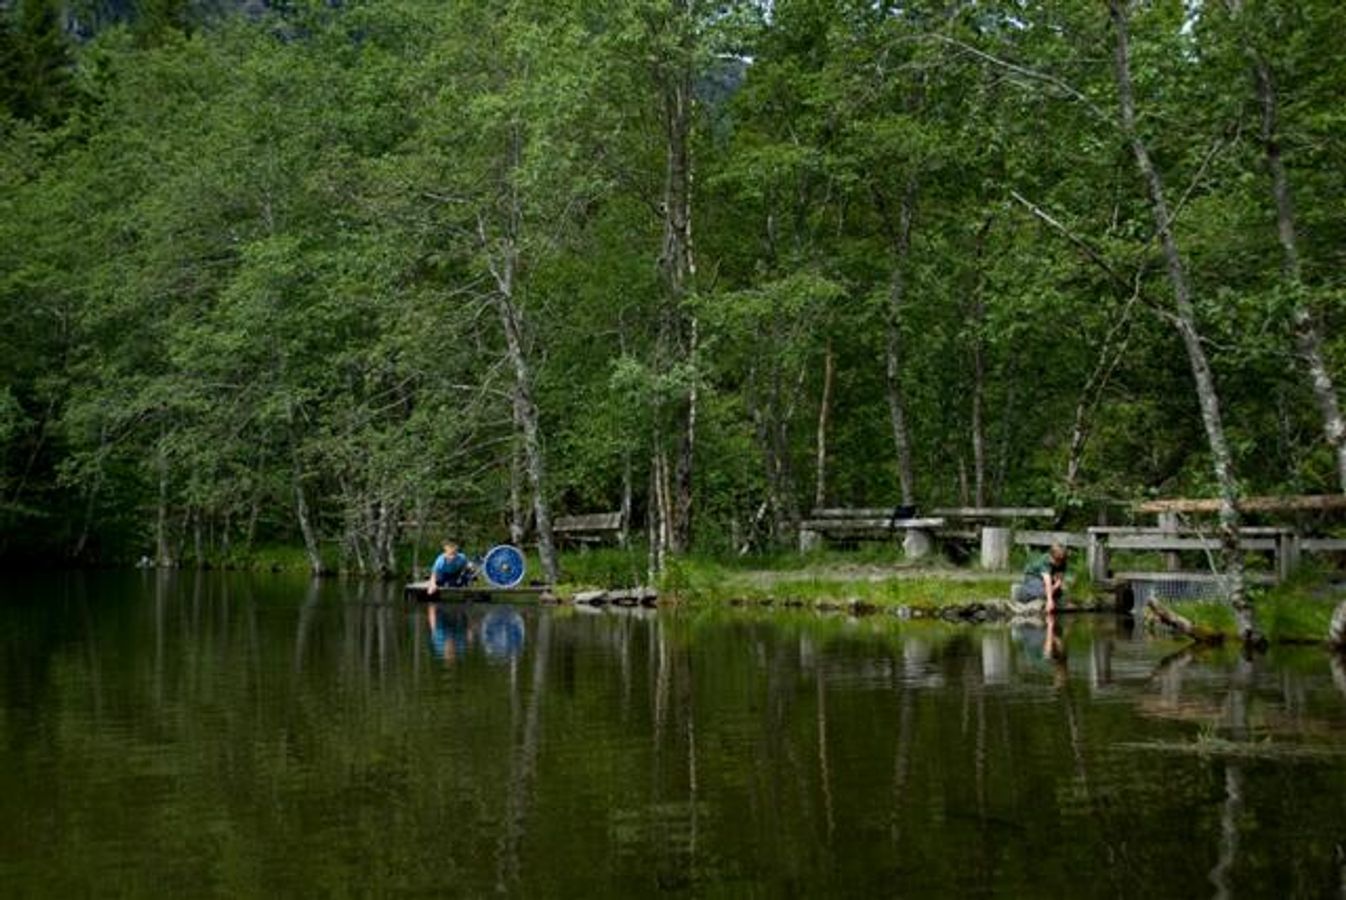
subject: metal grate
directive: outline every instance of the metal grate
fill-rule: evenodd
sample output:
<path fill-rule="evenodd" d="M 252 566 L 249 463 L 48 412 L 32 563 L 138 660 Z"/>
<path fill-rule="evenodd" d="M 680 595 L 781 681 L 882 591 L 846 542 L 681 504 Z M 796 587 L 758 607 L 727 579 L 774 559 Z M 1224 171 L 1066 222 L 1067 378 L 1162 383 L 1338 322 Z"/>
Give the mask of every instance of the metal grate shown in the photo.
<path fill-rule="evenodd" d="M 1224 600 L 1230 593 L 1225 579 L 1196 579 L 1175 577 L 1160 579 L 1132 579 L 1131 586 L 1136 603 L 1139 607 L 1154 598 L 1165 602 L 1190 600 L 1207 601 Z"/>

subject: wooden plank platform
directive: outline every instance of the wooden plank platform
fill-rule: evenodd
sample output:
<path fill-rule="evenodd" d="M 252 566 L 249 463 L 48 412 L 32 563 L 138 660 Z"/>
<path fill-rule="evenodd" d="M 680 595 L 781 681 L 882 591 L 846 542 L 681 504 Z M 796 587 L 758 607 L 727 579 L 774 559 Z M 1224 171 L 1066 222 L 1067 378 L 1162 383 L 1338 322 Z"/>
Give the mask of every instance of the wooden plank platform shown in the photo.
<path fill-rule="evenodd" d="M 404 595 L 407 599 L 425 602 L 437 602 L 441 601 L 454 602 L 470 601 L 487 602 L 536 602 L 542 594 L 551 590 L 550 585 L 533 585 L 503 588 L 487 584 L 462 587 L 439 587 L 432 596 L 423 582 L 408 583 L 404 589 Z"/>

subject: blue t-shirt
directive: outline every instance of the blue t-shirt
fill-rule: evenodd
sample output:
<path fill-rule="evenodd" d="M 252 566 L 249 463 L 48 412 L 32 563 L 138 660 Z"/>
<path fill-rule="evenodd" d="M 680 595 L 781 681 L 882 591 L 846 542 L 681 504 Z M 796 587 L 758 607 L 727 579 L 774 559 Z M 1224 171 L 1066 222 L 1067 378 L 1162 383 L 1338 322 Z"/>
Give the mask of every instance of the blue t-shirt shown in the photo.
<path fill-rule="evenodd" d="M 469 560 L 460 550 L 450 559 L 446 554 L 442 553 L 436 558 L 432 568 L 432 574 L 437 585 L 444 585 L 462 578 L 469 564 Z"/>

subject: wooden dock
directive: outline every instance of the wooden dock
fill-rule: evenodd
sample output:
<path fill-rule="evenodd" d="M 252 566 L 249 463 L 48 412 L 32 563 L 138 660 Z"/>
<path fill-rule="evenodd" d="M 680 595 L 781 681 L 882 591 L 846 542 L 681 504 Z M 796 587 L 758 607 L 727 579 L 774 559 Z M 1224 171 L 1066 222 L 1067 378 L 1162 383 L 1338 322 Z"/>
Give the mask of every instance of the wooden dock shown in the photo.
<path fill-rule="evenodd" d="M 543 594 L 550 594 L 553 589 L 551 585 L 522 585 L 510 588 L 497 587 L 487 584 L 458 587 L 440 587 L 432 595 L 423 581 L 406 584 L 403 592 L 406 599 L 421 602 L 491 602 L 532 603 L 541 602 Z"/>

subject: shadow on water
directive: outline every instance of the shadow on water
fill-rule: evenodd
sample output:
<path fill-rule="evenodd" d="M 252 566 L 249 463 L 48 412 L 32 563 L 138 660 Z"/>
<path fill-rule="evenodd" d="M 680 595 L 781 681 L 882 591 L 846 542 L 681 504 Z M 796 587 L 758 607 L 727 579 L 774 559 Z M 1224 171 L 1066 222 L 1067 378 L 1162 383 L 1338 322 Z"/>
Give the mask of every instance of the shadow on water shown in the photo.
<path fill-rule="evenodd" d="M 1076 616 L 1046 623 L 984 628 L 806 614 L 603 612 L 488 604 L 407 603 L 394 585 L 147 572 L 59 579 L 7 592 L 0 606 L 0 847 L 0 874 L 22 894 L 139 893 L 506 893 L 568 896 L 720 893 L 1131 896 L 1321 895 L 1342 889 L 1343 789 L 1346 785 L 1346 666 L 1316 650 L 1280 651 L 1251 660 L 1229 651 L 1196 652 L 1139 635 L 1126 619 Z"/>

